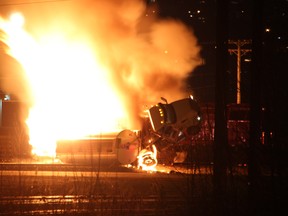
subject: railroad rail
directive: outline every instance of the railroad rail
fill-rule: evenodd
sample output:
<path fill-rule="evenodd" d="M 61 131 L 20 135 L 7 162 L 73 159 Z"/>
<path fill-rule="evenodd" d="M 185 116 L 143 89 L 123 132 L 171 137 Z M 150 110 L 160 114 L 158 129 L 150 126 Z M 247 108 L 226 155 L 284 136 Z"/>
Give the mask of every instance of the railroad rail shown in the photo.
<path fill-rule="evenodd" d="M 108 165 L 104 164 L 87 165 L 67 164 L 36 164 L 30 163 L 32 164 L 22 163 L 1 163 L 0 166 L 0 171 L 6 171 L 4 170 L 11 171 L 68 171 L 75 171 L 79 172 L 81 171 L 85 172 L 92 171 L 124 171 L 128 172 L 127 171 L 131 170 L 124 166 L 117 165 L 113 164 Z"/>
<path fill-rule="evenodd" d="M 176 196 L 169 196 L 163 197 L 154 195 L 142 197 L 132 197 L 128 198 L 123 196 L 117 195 L 102 196 L 99 195 L 95 196 L 28 196 L 6 197 L 0 197 L 0 216 L 17 215 L 85 215 L 91 215 L 95 214 L 108 215 L 152 215 L 159 214 L 159 212 L 166 212 L 166 215 L 177 215 L 180 209 L 184 210 L 186 204 L 183 200 Z"/>

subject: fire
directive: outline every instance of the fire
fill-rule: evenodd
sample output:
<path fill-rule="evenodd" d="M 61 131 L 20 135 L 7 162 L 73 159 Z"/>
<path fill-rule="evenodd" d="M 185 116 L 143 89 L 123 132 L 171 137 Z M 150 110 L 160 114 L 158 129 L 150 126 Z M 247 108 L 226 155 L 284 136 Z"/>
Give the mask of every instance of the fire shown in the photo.
<path fill-rule="evenodd" d="M 158 18 L 154 12 L 151 16 L 144 0 L 113 0 L 109 1 L 95 0 L 82 0 L 80 1 L 45 1 L 38 4 L 18 4 L 0 8 L 0 12 L 10 12 L 19 9 L 23 15 L 19 13 L 13 13 L 8 20 L 0 18 L 0 41 L 4 43 L 7 48 L 6 53 L 16 60 L 23 70 L 25 75 L 23 80 L 17 76 L 17 82 L 2 84 L 1 89 L 6 92 L 15 94 L 23 101 L 27 102 L 29 109 L 29 115 L 26 121 L 29 129 L 29 135 L 34 154 L 55 156 L 55 150 L 57 139 L 71 139 L 108 132 L 116 132 L 125 129 L 141 130 L 141 113 L 144 107 L 148 107 L 158 102 L 159 98 L 163 96 L 170 101 L 181 98 L 187 94 L 184 81 L 189 73 L 202 62 L 199 56 L 200 48 L 192 31 L 182 23 L 176 20 Z M 18 71 L 20 66 L 12 69 L 8 63 L 8 70 L 0 71 Z M 23 88 L 17 89 L 17 84 Z"/>
<path fill-rule="evenodd" d="M 40 156 L 55 156 L 56 141 L 60 139 L 71 139 L 98 133 L 121 130 L 121 121 L 126 116 L 117 95 L 109 83 L 106 69 L 101 65 L 97 59 L 97 53 L 90 49 L 89 41 L 70 40 L 60 33 L 48 35 L 37 40 L 24 29 L 24 17 L 18 14 L 12 14 L 9 21 L 1 20 L 1 29 L 5 31 L 6 35 L 5 42 L 9 47 L 9 54 L 15 58 L 22 66 L 28 78 L 29 86 L 31 88 L 33 104 L 29 111 L 29 115 L 27 122 L 29 129 L 30 143 L 33 147 L 33 153 Z"/>
<path fill-rule="evenodd" d="M 146 171 L 156 171 L 156 167 L 158 162 L 157 159 L 157 150 L 155 145 L 151 145 L 151 148 L 153 149 L 145 149 L 141 150 L 138 156 L 138 168 L 139 168 Z"/>

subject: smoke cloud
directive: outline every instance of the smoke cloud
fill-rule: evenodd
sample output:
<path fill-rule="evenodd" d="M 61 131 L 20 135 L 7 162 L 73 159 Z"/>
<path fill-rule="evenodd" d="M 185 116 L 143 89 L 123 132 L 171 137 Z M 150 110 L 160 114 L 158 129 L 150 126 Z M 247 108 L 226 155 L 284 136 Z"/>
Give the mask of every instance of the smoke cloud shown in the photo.
<path fill-rule="evenodd" d="M 141 0 L 73 0 L 69 1 L 54 1 L 43 3 L 15 5 L 11 5 L 1 9 L 0 13 L 5 15 L 9 11 L 20 11 L 26 18 L 26 29 L 37 38 L 48 32 L 63 32 L 71 39 L 77 39 L 81 38 L 89 40 L 98 57 L 108 70 L 107 75 L 131 114 L 130 126 L 137 127 L 139 116 L 145 105 L 149 106 L 158 103 L 161 97 L 165 97 L 169 102 L 186 96 L 185 85 L 185 78 L 194 68 L 200 64 L 199 46 L 192 30 L 179 21 L 172 19 L 164 19 L 157 16 L 157 8 L 147 8 L 145 2 Z M 23 80 L 15 79 L 16 84 L 8 83 L 2 83 L 3 90 L 15 93 L 20 97 L 24 97 L 23 84 L 19 85 L 16 83 L 23 83 Z M 2 68 L 1 74 L 11 71 Z M 16 86 L 23 86 L 17 93 Z M 11 68 L 10 64 L 5 68 Z"/>

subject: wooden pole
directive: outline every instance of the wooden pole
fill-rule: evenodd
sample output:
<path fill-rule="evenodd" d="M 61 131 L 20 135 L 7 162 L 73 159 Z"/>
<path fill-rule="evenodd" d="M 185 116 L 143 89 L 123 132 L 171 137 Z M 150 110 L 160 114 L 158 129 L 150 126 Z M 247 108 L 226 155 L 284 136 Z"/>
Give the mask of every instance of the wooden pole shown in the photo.
<path fill-rule="evenodd" d="M 237 46 L 237 48 L 235 49 L 228 49 L 229 53 L 232 54 L 236 54 L 237 56 L 237 84 L 236 86 L 237 98 L 236 100 L 237 104 L 241 104 L 241 57 L 247 53 L 253 51 L 250 49 L 244 49 L 241 47 L 247 44 L 251 44 L 251 40 L 228 40 L 228 44 L 233 44 Z"/>

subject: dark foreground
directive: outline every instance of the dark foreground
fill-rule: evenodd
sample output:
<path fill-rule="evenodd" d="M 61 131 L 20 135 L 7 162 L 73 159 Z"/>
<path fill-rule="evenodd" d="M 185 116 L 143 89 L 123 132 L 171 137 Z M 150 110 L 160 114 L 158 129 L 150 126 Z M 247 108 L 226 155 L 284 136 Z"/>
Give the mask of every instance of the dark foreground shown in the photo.
<path fill-rule="evenodd" d="M 71 170 L 71 166 L 68 170 L 60 170 L 55 167 L 50 170 L 40 169 L 38 165 L 28 170 L 23 167 L 19 169 L 2 166 L 0 177 L 0 215 L 114 215 L 175 215 L 179 216 L 184 215 L 234 215 L 283 215 L 283 211 L 287 213 L 288 199 L 287 193 L 288 189 L 288 178 L 283 176 L 267 175 L 259 176 L 257 186 L 251 190 L 248 183 L 247 175 L 237 172 L 229 172 L 227 176 L 227 183 L 225 189 L 219 194 L 215 194 L 213 188 L 213 176 L 209 167 L 201 169 L 200 167 L 188 168 L 191 173 L 178 172 L 174 170 L 169 172 L 159 172 L 149 173 L 133 169 L 114 168 L 114 170 L 80 169 Z"/>

